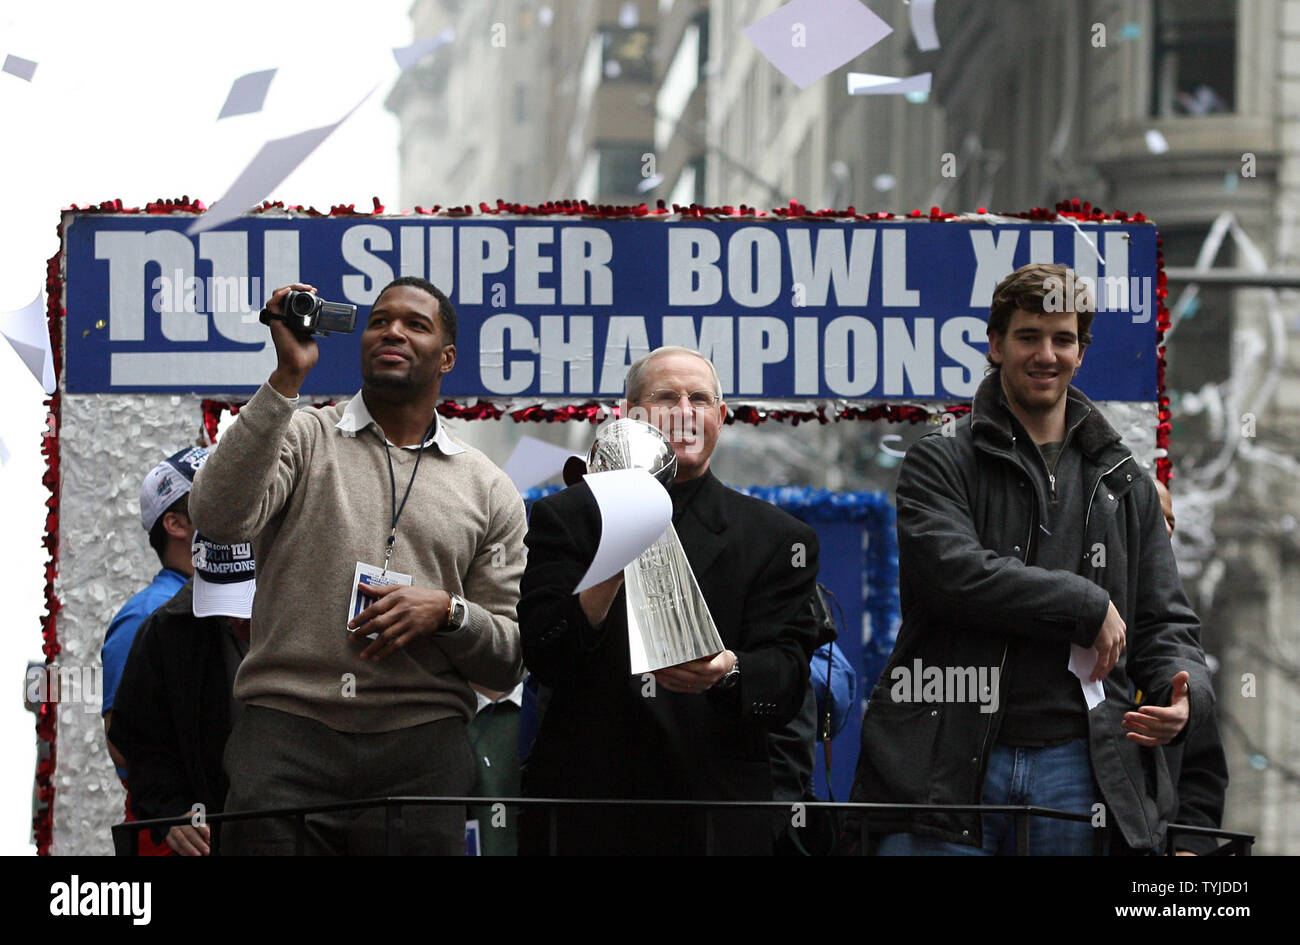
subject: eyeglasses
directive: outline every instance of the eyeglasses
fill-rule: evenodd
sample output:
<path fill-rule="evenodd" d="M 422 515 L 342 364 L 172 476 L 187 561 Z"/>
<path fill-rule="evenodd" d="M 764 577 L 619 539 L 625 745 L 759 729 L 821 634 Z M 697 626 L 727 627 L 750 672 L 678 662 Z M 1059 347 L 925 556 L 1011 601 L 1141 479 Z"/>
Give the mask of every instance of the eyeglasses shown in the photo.
<path fill-rule="evenodd" d="M 658 407 L 675 407 L 680 401 L 684 394 L 672 389 L 658 389 L 650 392 L 643 397 L 642 401 Z M 707 390 L 695 390 L 686 395 L 692 407 L 699 409 L 709 409 L 718 405 L 720 398 L 714 392 Z"/>

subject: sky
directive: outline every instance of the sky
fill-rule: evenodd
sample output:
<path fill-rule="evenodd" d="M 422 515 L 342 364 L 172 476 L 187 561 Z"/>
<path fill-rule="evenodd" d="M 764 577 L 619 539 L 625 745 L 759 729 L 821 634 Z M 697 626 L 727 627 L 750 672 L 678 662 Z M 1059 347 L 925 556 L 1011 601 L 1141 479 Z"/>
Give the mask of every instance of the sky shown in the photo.
<path fill-rule="evenodd" d="M 0 61 L 10 54 L 39 63 L 31 82 L 0 72 L 0 297 L 0 313 L 23 308 L 43 285 L 46 260 L 59 250 L 56 229 L 62 208 L 120 198 L 127 207 L 184 194 L 213 205 L 265 141 L 333 123 L 378 84 L 378 88 L 268 199 L 326 209 L 333 204 L 356 204 L 360 211 L 377 195 L 392 213 L 398 206 L 398 122 L 381 104 L 397 74 L 391 48 L 411 43 L 410 0 L 372 0 L 364 5 L 338 0 L 226 0 L 222 4 L 85 0 L 0 0 Z M 5 524 L 0 533 L 0 593 L 8 608 L 0 636 L 0 753 L 7 775 L 0 779 L 0 855 L 31 853 L 30 823 L 35 753 L 34 717 L 24 710 L 20 696 L 27 661 L 42 660 L 40 622 L 46 553 L 41 545 L 48 492 L 40 485 L 44 468 L 39 449 L 46 413 L 39 384 L 8 345 L 0 340 L 0 493 L 5 503 Z M 233 80 L 246 73 L 277 68 L 262 113 L 216 120 Z"/>

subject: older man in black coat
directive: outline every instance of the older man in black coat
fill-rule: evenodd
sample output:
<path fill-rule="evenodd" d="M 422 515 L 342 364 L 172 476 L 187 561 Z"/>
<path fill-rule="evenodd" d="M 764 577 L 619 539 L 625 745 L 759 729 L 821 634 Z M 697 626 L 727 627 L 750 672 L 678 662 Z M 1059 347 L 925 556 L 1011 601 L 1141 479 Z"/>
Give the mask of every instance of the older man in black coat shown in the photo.
<path fill-rule="evenodd" d="M 530 551 L 518 610 L 526 665 L 550 694 L 538 738 L 522 777 L 526 796 L 630 799 L 771 800 L 768 731 L 787 722 L 801 707 L 818 632 L 806 604 L 815 587 L 818 543 L 812 530 L 774 507 L 724 487 L 708 469 L 726 409 L 712 364 L 689 349 L 664 348 L 647 355 L 628 370 L 625 409 L 643 408 L 673 443 L 679 468 L 672 488 L 673 522 L 725 648 L 720 654 L 642 676 L 631 675 L 622 573 L 578 595 L 572 593 L 591 561 L 600 538 L 600 516 L 589 488 L 583 482 L 534 504 L 526 543 Z M 554 852 L 608 854 L 770 853 L 770 816 L 761 811 L 686 812 L 670 809 L 567 808 L 556 812 Z M 521 820 L 520 853 L 545 853 L 552 849 L 548 813 L 533 809 Z"/>

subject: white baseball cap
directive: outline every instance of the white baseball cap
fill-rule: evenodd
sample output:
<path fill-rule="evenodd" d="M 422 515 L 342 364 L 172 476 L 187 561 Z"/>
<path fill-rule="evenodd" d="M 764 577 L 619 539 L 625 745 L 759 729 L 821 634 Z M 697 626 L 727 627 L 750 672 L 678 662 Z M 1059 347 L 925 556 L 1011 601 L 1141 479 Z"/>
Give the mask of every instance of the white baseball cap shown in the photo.
<path fill-rule="evenodd" d="M 193 614 L 197 617 L 222 616 L 250 618 L 255 590 L 255 565 L 251 542 L 220 544 L 208 540 L 196 532 L 192 544 L 192 562 L 194 569 L 193 596 Z"/>
<path fill-rule="evenodd" d="M 175 453 L 149 471 L 142 484 L 140 494 L 141 521 L 145 531 L 149 532 L 160 517 L 179 499 L 190 492 L 195 475 L 205 462 L 209 452 L 206 448 L 195 446 Z"/>

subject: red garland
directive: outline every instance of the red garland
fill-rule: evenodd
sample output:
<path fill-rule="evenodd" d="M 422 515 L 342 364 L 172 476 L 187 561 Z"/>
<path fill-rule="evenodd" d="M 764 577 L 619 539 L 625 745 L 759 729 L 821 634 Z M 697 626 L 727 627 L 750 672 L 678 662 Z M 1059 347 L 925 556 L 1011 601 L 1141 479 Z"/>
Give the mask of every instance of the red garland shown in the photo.
<path fill-rule="evenodd" d="M 453 400 L 448 400 L 439 405 L 437 409 L 439 414 L 450 419 L 477 420 L 493 420 L 498 419 L 504 414 L 504 410 L 486 401 L 481 401 L 472 405 L 459 405 Z"/>
<path fill-rule="evenodd" d="M 237 415 L 246 401 L 234 402 L 218 401 L 204 398 L 201 402 L 202 422 L 209 444 L 216 444 L 221 415 L 226 412 Z M 317 409 L 332 405 L 336 401 L 328 400 L 310 404 L 310 406 Z"/>
<path fill-rule="evenodd" d="M 851 219 L 861 221 L 927 220 L 938 221 L 957 219 L 962 215 L 933 206 L 926 213 L 917 208 L 902 214 L 889 211 L 858 212 L 853 205 L 843 210 L 828 209 L 812 210 L 792 199 L 787 206 L 767 211 L 745 205 L 712 207 L 695 204 L 685 205 L 673 204 L 671 211 L 661 198 L 653 210 L 644 203 L 636 205 L 593 204 L 585 200 L 549 201 L 535 206 L 498 199 L 493 204 L 480 201 L 477 210 L 470 204 L 453 207 L 417 205 L 401 215 L 443 215 L 456 218 L 476 215 L 571 216 L 587 218 L 635 218 L 676 213 L 687 218 L 730 217 L 777 217 L 784 220 L 801 219 Z M 1067 217 L 1083 222 L 1097 223 L 1109 220 L 1134 223 L 1148 222 L 1144 214 L 1115 211 L 1109 214 L 1088 202 L 1074 199 L 1059 202 L 1054 209 L 1035 207 L 1025 211 L 997 211 L 998 216 L 1047 222 Z M 178 199 L 158 199 L 141 208 L 125 207 L 120 198 L 82 207 L 74 203 L 65 209 L 87 213 L 164 214 L 178 212 L 201 213 L 208 209 L 202 201 L 184 196 Z M 310 206 L 267 201 L 250 210 L 254 214 L 274 210 L 299 212 L 311 217 L 362 217 L 382 215 L 386 209 L 377 196 L 373 197 L 371 211 L 357 211 L 354 204 L 332 206 L 326 214 Z M 986 208 L 980 207 L 976 212 L 987 213 Z"/>
<path fill-rule="evenodd" d="M 806 411 L 783 409 L 766 409 L 749 405 L 740 406 L 729 413 L 726 423 L 741 422 L 756 425 L 772 420 L 779 422 L 789 421 L 793 426 L 814 420 L 824 425 L 836 420 L 885 420 L 892 423 L 906 422 L 914 424 L 927 421 L 934 417 L 950 414 L 954 417 L 962 416 L 970 411 L 970 404 L 957 404 L 938 408 L 901 404 L 879 404 L 868 407 L 847 407 L 828 416 L 824 407 Z"/>
<path fill-rule="evenodd" d="M 42 438 L 41 450 L 47 466 L 41 482 L 50 493 L 43 543 L 49 555 L 45 567 L 45 612 L 42 618 L 43 651 L 47 668 L 55 662 L 61 649 L 57 634 L 56 616 L 63 607 L 54 590 L 54 582 L 58 572 L 59 509 L 61 490 L 59 439 L 61 420 L 61 398 L 57 385 L 62 372 L 62 350 L 63 318 L 60 255 L 56 253 L 46 264 L 47 322 L 50 335 L 56 391 L 44 402 L 48 409 L 47 428 Z M 54 770 L 57 758 L 57 703 L 46 701 L 37 706 L 36 732 L 38 740 L 48 743 L 48 755 L 38 766 L 36 773 L 36 791 L 41 806 L 33 816 L 32 829 L 38 855 L 49 856 L 52 839 L 52 814 L 54 799 Z M 56 229 L 61 240 L 62 224 Z"/>
<path fill-rule="evenodd" d="M 612 406 L 591 402 L 579 405 L 566 405 L 554 408 L 535 406 L 513 411 L 509 415 L 517 422 L 585 422 L 598 425 L 606 416 L 612 414 Z"/>
<path fill-rule="evenodd" d="M 202 421 L 208 442 L 212 444 L 216 443 L 219 424 L 222 413 L 228 411 L 233 415 L 237 414 L 242 404 L 205 399 L 201 401 Z"/>
<path fill-rule="evenodd" d="M 1158 450 L 1166 450 L 1166 455 L 1156 458 L 1156 475 L 1159 480 L 1169 486 L 1172 480 L 1172 464 L 1167 454 L 1172 426 L 1171 420 L 1172 416 L 1166 389 L 1166 349 L 1164 345 L 1165 334 L 1171 325 L 1171 317 L 1166 302 L 1169 292 L 1163 250 L 1163 239 L 1157 234 L 1157 353 L 1158 421 L 1156 431 L 1156 446 Z"/>
<path fill-rule="evenodd" d="M 740 422 L 755 425 L 770 421 L 789 422 L 793 426 L 814 420 L 823 425 L 838 420 L 863 420 L 918 423 L 947 413 L 959 418 L 969 412 L 970 404 L 954 404 L 939 408 L 898 404 L 881 404 L 868 407 L 848 407 L 828 415 L 824 405 L 812 410 L 769 409 L 745 404 L 729 412 L 726 423 Z M 583 422 L 595 425 L 619 413 L 616 403 L 588 402 L 551 407 L 537 405 L 510 411 L 508 416 L 516 422 Z M 495 420 L 507 415 L 503 408 L 486 401 L 463 405 L 447 399 L 436 407 L 440 416 L 455 420 Z M 236 415 L 243 404 L 205 399 L 201 403 L 203 425 L 210 442 L 215 443 L 221 416 L 226 411 Z M 320 409 L 335 402 L 327 401 L 310 405 Z"/>

